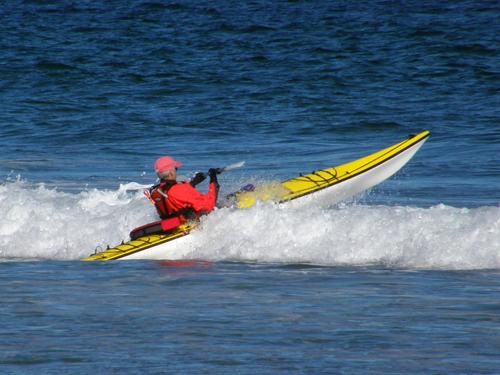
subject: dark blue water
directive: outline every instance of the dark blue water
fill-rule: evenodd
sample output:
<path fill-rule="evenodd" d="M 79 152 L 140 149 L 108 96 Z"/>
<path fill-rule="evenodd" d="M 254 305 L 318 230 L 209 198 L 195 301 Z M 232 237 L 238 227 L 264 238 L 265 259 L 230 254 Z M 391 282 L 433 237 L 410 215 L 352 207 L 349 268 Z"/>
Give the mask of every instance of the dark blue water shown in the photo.
<path fill-rule="evenodd" d="M 0 366 L 1 373 L 344 373 L 497 373 L 500 355 L 497 336 L 500 254 L 500 5 L 495 1 L 319 2 L 151 2 L 30 1 L 0 3 L 0 264 L 2 319 Z M 154 183 L 153 162 L 166 153 L 184 161 L 183 174 L 245 160 L 246 167 L 221 176 L 223 191 L 228 193 L 245 183 L 286 179 L 311 170 L 341 164 L 386 147 L 422 130 L 431 130 L 431 138 L 399 174 L 365 194 L 339 206 L 297 212 L 265 205 L 245 212 L 220 210 L 207 219 L 197 236 L 203 245 L 192 248 L 188 257 L 211 262 L 182 265 L 142 262 L 96 265 L 77 261 L 98 247 L 120 242 L 133 227 L 156 218 L 140 191 L 126 191 L 131 183 Z"/>
<path fill-rule="evenodd" d="M 23 273 L 23 277 L 2 293 L 3 304 L 0 310 L 3 317 L 1 373 L 47 373 L 56 374 L 79 373 L 260 373 L 264 374 L 287 373 L 495 373 L 498 366 L 499 271 L 464 272 L 426 271 L 418 272 L 377 268 L 333 268 L 302 266 L 248 265 L 225 263 L 199 263 L 181 268 L 164 263 L 127 263 L 99 265 L 44 262 L 43 268 L 37 263 L 3 263 L 0 279 L 10 282 L 10 273 Z"/>

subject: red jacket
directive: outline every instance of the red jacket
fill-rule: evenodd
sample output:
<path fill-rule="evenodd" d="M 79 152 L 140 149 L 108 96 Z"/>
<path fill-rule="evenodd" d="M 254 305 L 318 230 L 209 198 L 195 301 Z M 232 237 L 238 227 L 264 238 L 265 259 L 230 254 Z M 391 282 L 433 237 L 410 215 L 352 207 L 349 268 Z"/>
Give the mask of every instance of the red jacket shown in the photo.
<path fill-rule="evenodd" d="M 199 217 L 202 213 L 207 213 L 213 210 L 215 206 L 217 197 L 217 190 L 214 183 L 210 183 L 208 192 L 206 195 L 199 192 L 189 183 L 164 182 L 151 189 L 151 197 L 159 214 L 162 219 L 175 216 L 185 216 L 189 211 L 194 212 L 195 217 Z"/>

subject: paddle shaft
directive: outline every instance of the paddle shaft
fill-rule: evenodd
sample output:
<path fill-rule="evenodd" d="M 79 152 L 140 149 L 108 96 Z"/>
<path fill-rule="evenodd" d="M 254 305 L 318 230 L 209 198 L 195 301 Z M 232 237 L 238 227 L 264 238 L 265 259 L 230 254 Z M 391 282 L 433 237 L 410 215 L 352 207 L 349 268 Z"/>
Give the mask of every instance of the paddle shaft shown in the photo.
<path fill-rule="evenodd" d="M 239 168 L 243 166 L 245 162 L 243 161 L 237 163 L 231 164 L 221 168 L 216 168 L 217 174 L 222 174 L 220 173 L 226 172 Z M 203 174 L 206 178 L 208 175 L 208 173 L 203 173 Z"/>

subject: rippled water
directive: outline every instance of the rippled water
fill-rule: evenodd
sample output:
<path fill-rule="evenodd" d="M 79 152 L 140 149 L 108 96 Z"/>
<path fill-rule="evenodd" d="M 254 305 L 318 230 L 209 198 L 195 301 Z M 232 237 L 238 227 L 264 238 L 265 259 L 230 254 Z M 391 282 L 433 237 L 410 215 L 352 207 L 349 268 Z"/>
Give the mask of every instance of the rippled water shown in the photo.
<path fill-rule="evenodd" d="M 2 284 L 0 315 L 6 323 L 0 339 L 2 373 L 167 373 L 496 373 L 498 366 L 497 320 L 500 256 L 500 174 L 499 5 L 494 1 L 358 2 L 195 2 L 31 1 L 0 3 L 0 276 Z M 156 157 L 168 153 L 184 161 L 183 175 L 245 159 L 246 167 L 221 176 L 223 192 L 230 192 L 249 181 L 259 183 L 289 178 L 301 173 L 347 162 L 392 144 L 424 129 L 432 131 L 430 139 L 398 175 L 362 196 L 338 206 L 298 211 L 265 205 L 246 211 L 220 210 L 205 219 L 192 247 L 180 256 L 180 263 L 137 262 L 90 265 L 77 261 L 95 249 L 126 239 L 131 228 L 155 219 L 152 208 L 139 192 L 127 191 L 130 183 L 153 184 L 152 165 Z"/>
<path fill-rule="evenodd" d="M 10 344 L 3 346 L 1 364 L 4 373 L 110 373 L 114 372 L 137 373 L 321 373 L 494 373 L 498 363 L 498 292 L 500 285 L 497 271 L 465 272 L 431 271 L 414 272 L 379 268 L 331 268 L 294 265 L 285 266 L 220 263 L 127 262 L 99 265 L 45 262 L 42 269 L 38 263 L 3 263 L 1 273 L 1 281 L 11 280 L 10 273 L 23 273 L 24 277 L 1 294 L 3 302 L 0 311 L 5 318 L 1 337 Z"/>

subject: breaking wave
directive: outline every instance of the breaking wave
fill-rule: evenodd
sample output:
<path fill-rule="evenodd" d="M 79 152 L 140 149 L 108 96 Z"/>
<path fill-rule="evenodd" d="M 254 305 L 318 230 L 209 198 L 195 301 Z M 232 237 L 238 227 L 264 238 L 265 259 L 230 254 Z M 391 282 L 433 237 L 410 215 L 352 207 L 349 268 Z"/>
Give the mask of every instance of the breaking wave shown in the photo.
<path fill-rule="evenodd" d="M 245 210 L 219 209 L 203 219 L 201 227 L 192 233 L 192 244 L 179 258 L 218 261 L 305 263 L 333 266 L 379 265 L 400 268 L 453 269 L 500 269 L 500 208 L 492 206 L 473 208 L 457 208 L 440 204 L 429 208 L 420 207 L 347 204 L 323 209 L 310 208 L 298 210 L 266 203 Z M 139 185 L 134 183 L 121 185 L 117 190 L 102 190 L 94 189 L 74 194 L 19 180 L 0 184 L 0 260 L 30 260 L 35 259 L 76 260 L 91 254 L 96 247 L 105 248 L 106 244 L 115 245 L 128 238 L 131 228 L 156 220 L 154 209 L 143 196 Z"/>

